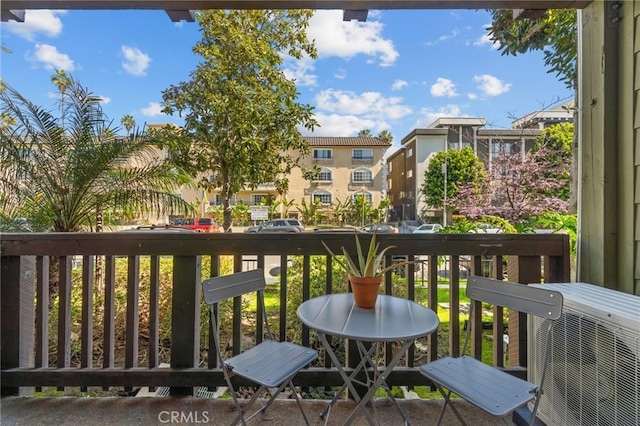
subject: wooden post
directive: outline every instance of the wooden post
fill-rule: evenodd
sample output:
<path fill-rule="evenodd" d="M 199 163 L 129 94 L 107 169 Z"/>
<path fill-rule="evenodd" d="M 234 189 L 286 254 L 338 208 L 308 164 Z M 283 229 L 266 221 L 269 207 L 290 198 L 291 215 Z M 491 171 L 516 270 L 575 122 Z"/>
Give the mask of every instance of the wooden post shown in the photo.
<path fill-rule="evenodd" d="M 518 366 L 527 367 L 527 315 L 509 310 L 508 315 L 509 348 L 508 352 L 509 356 L 509 366 L 514 367 Z M 531 283 L 537 283 L 541 282 L 541 256 L 508 256 L 507 276 L 509 281 L 526 284 Z"/>
<path fill-rule="evenodd" d="M 2 314 L 2 319 L 0 329 L 1 354 L 2 369 L 25 367 L 33 367 L 35 363 L 34 339 L 35 327 L 35 308 L 34 303 L 36 271 L 35 266 L 35 256 L 9 256 L 0 258 L 1 271 L 0 276 L 0 307 Z M 2 396 L 11 395 L 27 395 L 32 393 L 32 388 L 2 387 L 1 392 Z"/>
<path fill-rule="evenodd" d="M 193 368 L 198 366 L 200 354 L 200 324 L 201 290 L 201 256 L 174 256 L 172 300 L 172 314 L 171 337 L 172 344 L 171 353 L 171 368 Z M 169 393 L 173 396 L 196 396 L 196 389 L 189 387 L 172 387 Z"/>

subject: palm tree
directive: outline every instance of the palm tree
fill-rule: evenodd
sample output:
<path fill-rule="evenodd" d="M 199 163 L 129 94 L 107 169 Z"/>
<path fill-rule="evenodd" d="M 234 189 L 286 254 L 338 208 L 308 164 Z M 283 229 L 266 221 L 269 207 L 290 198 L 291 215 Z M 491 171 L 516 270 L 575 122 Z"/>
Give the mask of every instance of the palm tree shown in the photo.
<path fill-rule="evenodd" d="M 71 83 L 71 78 L 64 70 L 60 70 L 56 69 L 54 74 L 50 77 L 53 84 L 57 87 L 61 94 L 60 108 L 61 112 L 61 126 L 64 131 L 64 99 L 65 93 L 67 89 Z"/>
<path fill-rule="evenodd" d="M 98 99 L 69 77 L 63 109 L 68 113 L 69 130 L 65 132 L 58 126 L 56 118 L 48 111 L 31 103 L 10 86 L 0 92 L 0 103 L 2 111 L 10 116 L 16 124 L 0 134 L 0 162 L 5 170 L 0 175 L 0 184 L 6 197 L 36 217 L 48 218 L 50 228 L 57 232 L 75 232 L 90 229 L 93 216 L 98 208 L 135 211 L 139 215 L 194 214 L 191 208 L 175 191 L 176 187 L 193 182 L 175 166 L 166 163 L 150 138 L 143 134 L 135 134 L 127 139 L 117 136 L 110 127 L 111 123 L 102 111 Z M 56 281 L 52 287 L 54 298 L 58 287 Z"/>
<path fill-rule="evenodd" d="M 385 142 L 391 143 L 393 141 L 393 137 L 389 131 L 385 129 L 380 132 L 377 137 Z"/>
<path fill-rule="evenodd" d="M 131 115 L 127 114 L 128 115 L 123 116 L 121 120 L 121 124 L 125 127 L 128 136 L 130 135 L 131 131 L 136 125 L 136 123 L 134 119 Z"/>
<path fill-rule="evenodd" d="M 369 129 L 364 129 L 358 132 L 357 136 L 362 137 L 371 137 L 372 135 L 371 130 Z"/>

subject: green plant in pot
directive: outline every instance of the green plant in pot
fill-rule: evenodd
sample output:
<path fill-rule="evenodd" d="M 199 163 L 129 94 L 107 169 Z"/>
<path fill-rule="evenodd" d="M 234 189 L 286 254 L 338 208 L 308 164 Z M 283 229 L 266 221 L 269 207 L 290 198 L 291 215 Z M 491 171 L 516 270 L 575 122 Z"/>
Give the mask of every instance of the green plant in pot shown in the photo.
<path fill-rule="evenodd" d="M 408 264 L 413 262 L 399 262 L 383 268 L 384 257 L 387 251 L 396 246 L 389 246 L 380 250 L 380 243 L 376 243 L 376 232 L 373 233 L 367 252 L 364 252 L 357 231 L 355 236 L 357 255 L 356 259 L 352 258 L 344 247 L 341 248 L 344 257 L 344 261 L 329 248 L 323 240 L 322 243 L 325 248 L 337 263 L 347 272 L 356 305 L 362 308 L 373 308 L 375 305 L 380 285 L 385 272 L 392 269 Z"/>

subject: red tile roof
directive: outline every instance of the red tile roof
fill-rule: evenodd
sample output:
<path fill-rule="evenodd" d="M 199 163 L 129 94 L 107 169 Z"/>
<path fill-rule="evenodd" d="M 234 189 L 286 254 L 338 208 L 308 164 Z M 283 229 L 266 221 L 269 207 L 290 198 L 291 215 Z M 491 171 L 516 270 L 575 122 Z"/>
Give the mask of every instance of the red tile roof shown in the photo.
<path fill-rule="evenodd" d="M 362 136 L 352 137 L 322 137 L 304 136 L 304 139 L 307 140 L 310 146 L 353 146 L 376 147 L 388 147 L 392 144 L 384 141 L 376 137 L 366 137 Z"/>

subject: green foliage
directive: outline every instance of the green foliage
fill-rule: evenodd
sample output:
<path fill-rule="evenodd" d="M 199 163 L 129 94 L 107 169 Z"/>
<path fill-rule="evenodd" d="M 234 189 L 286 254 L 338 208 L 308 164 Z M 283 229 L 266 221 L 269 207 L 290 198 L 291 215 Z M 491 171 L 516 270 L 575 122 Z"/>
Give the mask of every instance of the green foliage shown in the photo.
<path fill-rule="evenodd" d="M 454 198 L 459 187 L 468 183 L 478 183 L 484 179 L 486 175 L 485 169 L 483 164 L 478 158 L 469 146 L 460 150 L 439 151 L 431 160 L 425 173 L 425 181 L 421 189 L 422 194 L 426 203 L 431 207 L 439 208 L 443 206 L 444 194 L 444 183 L 443 166 L 446 160 L 447 174 L 447 199 Z"/>
<path fill-rule="evenodd" d="M 570 238 L 570 248 L 572 255 L 576 255 L 577 251 L 577 215 L 573 214 L 562 214 L 551 212 L 546 212 L 531 220 L 532 226 L 548 229 L 552 229 L 554 233 L 559 232 L 566 232 Z"/>
<path fill-rule="evenodd" d="M 547 10 L 540 18 L 533 20 L 528 19 L 518 20 L 513 20 L 513 11 L 509 9 L 497 10 L 491 10 L 492 22 L 488 29 L 490 40 L 497 43 L 502 54 L 516 55 L 532 51 L 542 50 L 544 54 L 544 61 L 550 72 L 555 74 L 570 89 L 576 89 L 577 27 L 577 13 L 575 9 L 569 9 Z"/>
<path fill-rule="evenodd" d="M 208 191 L 219 191 L 222 198 L 224 219 L 223 228 L 229 231 L 232 221 L 230 198 L 246 187 L 254 188 L 263 183 L 272 182 L 280 194 L 286 193 L 290 171 L 299 165 L 299 156 L 308 154 L 308 144 L 296 129 L 300 126 L 310 130 L 316 125 L 311 106 L 296 102 L 298 95 L 294 80 L 287 79 L 282 69 L 284 58 L 317 57 L 316 48 L 307 39 L 305 30 L 314 11 L 308 10 L 208 10 L 198 12 L 197 19 L 201 27 L 202 39 L 194 46 L 194 52 L 203 59 L 190 74 L 191 80 L 174 85 L 163 91 L 164 113 L 185 115 L 183 129 L 165 128 L 162 134 L 173 161 L 196 175 L 203 175 L 200 185 Z"/>
<path fill-rule="evenodd" d="M 562 187 L 549 191 L 549 196 L 554 196 L 566 201 L 570 198 L 571 185 L 569 173 L 569 169 L 561 166 L 572 162 L 572 146 L 574 138 L 574 128 L 572 123 L 563 123 L 550 126 L 545 129 L 536 139 L 536 143 L 532 151 L 536 152 L 542 149 L 547 151 L 546 159 L 549 165 L 549 171 L 563 170 L 557 178 L 566 182 Z"/>
<path fill-rule="evenodd" d="M 33 104 L 8 85 L 0 94 L 2 112 L 11 116 L 13 123 L 0 134 L 0 162 L 3 166 L 3 172 L 0 176 L 0 211 L 8 217 L 27 217 L 35 223 L 46 223 L 45 228 L 60 232 L 74 232 L 91 228 L 98 208 L 110 212 L 135 211 L 141 216 L 150 215 L 154 217 L 177 213 L 187 214 L 192 210 L 175 191 L 178 186 L 190 184 L 190 178 L 178 168 L 172 167 L 160 156 L 152 141 L 143 134 L 136 134 L 126 138 L 116 137 L 116 130 L 102 111 L 98 98 L 71 78 L 66 76 L 63 99 L 60 110 L 67 124 L 44 109 Z"/>

